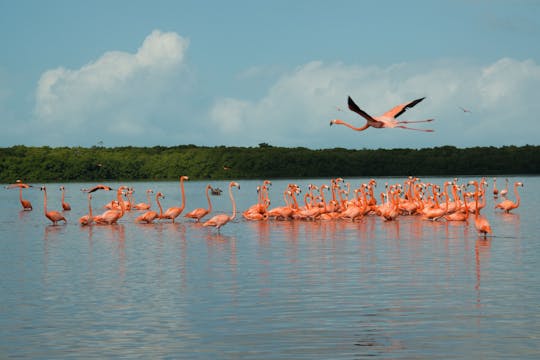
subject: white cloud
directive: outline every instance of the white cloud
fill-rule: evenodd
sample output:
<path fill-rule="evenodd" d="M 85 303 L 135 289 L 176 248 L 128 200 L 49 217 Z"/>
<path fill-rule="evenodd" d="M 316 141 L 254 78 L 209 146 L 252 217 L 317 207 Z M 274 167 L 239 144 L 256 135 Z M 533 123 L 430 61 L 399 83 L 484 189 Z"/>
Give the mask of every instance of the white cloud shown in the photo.
<path fill-rule="evenodd" d="M 44 72 L 37 84 L 35 114 L 39 123 L 46 126 L 61 126 L 67 131 L 76 131 L 87 125 L 87 130 L 98 127 L 103 131 L 118 135 L 125 134 L 140 134 L 145 131 L 145 127 L 156 108 L 161 106 L 161 96 L 175 87 L 175 76 L 184 68 L 184 57 L 190 41 L 172 32 L 162 32 L 155 29 L 144 41 L 135 54 L 111 50 L 96 60 L 78 69 L 68 69 L 61 67 Z"/>
<path fill-rule="evenodd" d="M 263 97 L 256 101 L 229 98 L 217 99 L 209 117 L 218 129 L 227 130 L 230 136 L 235 130 L 237 136 L 228 140 L 231 144 L 251 146 L 263 141 L 278 146 L 304 146 L 314 148 L 324 148 L 338 146 L 354 148 L 377 148 L 410 147 L 415 148 L 448 145 L 461 147 L 537 144 L 540 130 L 535 114 L 540 111 L 540 104 L 536 98 L 537 90 L 540 85 L 540 67 L 534 61 L 505 58 L 483 66 L 455 61 L 447 61 L 429 64 L 397 64 L 387 67 L 348 65 L 341 63 L 310 62 L 281 77 L 271 86 Z M 346 100 L 349 94 L 361 108 L 374 115 L 379 115 L 397 104 L 426 96 L 426 100 L 401 116 L 401 120 L 417 120 L 436 117 L 435 123 L 417 124 L 417 128 L 434 128 L 436 133 L 427 133 L 396 129 L 369 129 L 361 133 L 337 126 L 329 129 L 329 120 L 338 117 L 360 126 L 365 121 L 347 109 Z M 459 107 L 471 108 L 472 113 L 463 113 Z M 344 111 L 337 111 L 336 106 L 341 107 Z"/>

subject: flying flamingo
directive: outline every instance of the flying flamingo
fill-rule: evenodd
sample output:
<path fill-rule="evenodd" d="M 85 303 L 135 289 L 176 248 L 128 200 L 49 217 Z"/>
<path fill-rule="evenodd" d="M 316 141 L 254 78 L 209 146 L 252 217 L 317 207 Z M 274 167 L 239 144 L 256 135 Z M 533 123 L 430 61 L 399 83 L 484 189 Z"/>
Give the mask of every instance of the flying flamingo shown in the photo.
<path fill-rule="evenodd" d="M 88 189 L 81 189 L 81 191 L 90 193 L 94 192 L 98 190 L 103 190 L 107 191 L 114 190 L 110 187 L 105 185 L 100 184 Z"/>
<path fill-rule="evenodd" d="M 18 187 L 19 189 L 19 194 L 20 202 L 22 206 L 24 211 L 29 211 L 33 210 L 31 202 L 29 200 L 23 199 L 22 194 L 22 189 L 25 188 L 29 188 L 32 186 L 27 184 L 23 183 L 19 180 L 14 184 L 9 185 L 5 188 L 9 189 Z"/>
<path fill-rule="evenodd" d="M 122 198 L 122 193 L 128 187 L 124 186 L 120 186 L 117 190 L 117 200 L 120 206 L 120 210 L 111 209 L 106 211 L 102 214 L 94 217 L 95 224 L 105 224 L 109 225 L 114 224 L 124 215 L 125 211 L 125 204 Z"/>
<path fill-rule="evenodd" d="M 477 180 L 473 180 L 468 183 L 475 186 L 475 192 L 474 194 L 476 206 L 475 217 L 475 225 L 476 229 L 479 233 L 483 235 L 484 239 L 486 238 L 488 233 L 492 233 L 491 227 L 487 219 L 480 215 L 480 207 L 478 206 L 479 188 Z"/>
<path fill-rule="evenodd" d="M 139 216 L 135 219 L 135 222 L 141 223 L 145 223 L 149 224 L 153 222 L 156 219 L 160 218 L 162 215 L 162 207 L 159 201 L 159 198 L 164 198 L 164 195 L 160 192 L 158 192 L 155 197 L 156 201 L 157 204 L 160 210 L 159 214 L 155 211 L 150 210 Z"/>
<path fill-rule="evenodd" d="M 411 102 L 398 105 L 393 108 L 382 115 L 381 116 L 373 117 L 359 108 L 349 96 L 348 99 L 348 105 L 350 110 L 358 114 L 367 120 L 366 124 L 361 127 L 356 127 L 339 119 L 330 120 L 330 126 L 337 124 L 346 126 L 356 131 L 361 131 L 365 130 L 369 127 L 378 128 L 400 128 L 419 131 L 432 132 L 435 130 L 427 129 L 423 129 L 411 128 L 400 124 L 430 122 L 435 119 L 420 120 L 418 121 L 398 121 L 395 119 L 405 112 L 409 108 L 411 108 L 423 100 L 424 98 L 417 99 Z"/>
<path fill-rule="evenodd" d="M 219 233 L 220 228 L 236 217 L 236 204 L 233 195 L 232 191 L 232 187 L 236 187 L 240 190 L 240 185 L 236 182 L 232 181 L 229 185 L 229 195 L 231 200 L 232 206 L 232 216 L 225 214 L 219 214 L 214 216 L 203 224 L 204 227 L 211 226 L 215 226 Z"/>
<path fill-rule="evenodd" d="M 514 185 L 514 193 L 516 197 L 516 202 L 510 201 L 512 200 L 506 199 L 496 205 L 495 204 L 495 208 L 499 208 L 503 210 L 505 213 L 509 213 L 510 211 L 519 207 L 520 203 L 520 197 L 518 192 L 517 189 L 518 185 L 523 187 L 523 183 L 519 182 L 515 182 Z"/>
<path fill-rule="evenodd" d="M 61 186 L 60 189 L 61 192 L 62 190 L 61 204 L 64 211 L 70 211 L 71 209 L 71 207 L 69 203 L 65 202 L 65 190 L 64 186 Z"/>
<path fill-rule="evenodd" d="M 46 217 L 51 221 L 52 221 L 53 225 L 58 225 L 56 224 L 60 221 L 64 221 L 64 224 L 68 224 L 66 219 L 60 212 L 52 210 L 51 211 L 47 211 L 47 196 L 46 187 L 42 185 L 41 189 L 44 193 L 44 212 Z"/>
<path fill-rule="evenodd" d="M 184 184 L 184 180 L 189 180 L 189 176 L 181 176 L 180 179 L 180 186 L 182 199 L 181 206 L 179 207 L 171 207 L 166 210 L 160 217 L 162 219 L 171 219 L 174 224 L 176 218 L 182 213 L 185 207 L 185 197 Z"/>
<path fill-rule="evenodd" d="M 197 208 L 186 214 L 184 216 L 188 218 L 192 218 L 196 220 L 196 222 L 199 222 L 201 218 L 205 216 L 211 212 L 212 210 L 212 206 L 209 194 L 209 192 L 212 188 L 212 187 L 209 183 L 206 187 L 206 195 L 208 203 L 208 209 L 202 208 Z"/>
<path fill-rule="evenodd" d="M 88 193 L 88 201 L 89 213 L 87 214 L 82 216 L 79 220 L 79 224 L 82 226 L 91 225 L 94 220 L 93 221 L 92 207 L 91 203 L 92 195 L 91 193 Z"/>

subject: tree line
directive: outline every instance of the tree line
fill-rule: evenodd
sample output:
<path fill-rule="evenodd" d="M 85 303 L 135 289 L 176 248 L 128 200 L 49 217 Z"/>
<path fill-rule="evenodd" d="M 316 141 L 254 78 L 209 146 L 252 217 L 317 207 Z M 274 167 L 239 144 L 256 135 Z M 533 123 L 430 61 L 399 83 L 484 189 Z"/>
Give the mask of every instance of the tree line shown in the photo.
<path fill-rule="evenodd" d="M 220 146 L 210 147 L 191 145 L 140 147 L 112 147 L 94 146 L 89 148 L 79 147 L 30 147 L 19 145 L 0 149 L 0 183 L 10 183 L 19 179 L 25 182 L 114 181 L 157 180 L 175 180 L 181 175 L 187 175 L 192 179 L 249 179 L 341 177 L 426 176 L 540 174 L 540 146 L 527 145 L 523 146 L 483 147 L 459 148 L 452 146 L 416 149 L 352 149 L 338 148 L 314 150 L 302 147 L 286 148 L 261 143 L 256 147 L 230 147 Z"/>

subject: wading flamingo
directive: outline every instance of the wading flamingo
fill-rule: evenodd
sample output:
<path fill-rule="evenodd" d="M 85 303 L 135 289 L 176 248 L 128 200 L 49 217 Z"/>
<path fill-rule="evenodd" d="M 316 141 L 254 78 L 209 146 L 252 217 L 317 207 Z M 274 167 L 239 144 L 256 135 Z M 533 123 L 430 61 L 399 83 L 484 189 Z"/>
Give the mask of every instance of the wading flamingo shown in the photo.
<path fill-rule="evenodd" d="M 133 209 L 138 210 L 149 210 L 151 207 L 151 199 L 150 197 L 153 192 L 153 190 L 151 189 L 147 189 L 146 192 L 147 199 L 147 203 L 142 202 L 132 206 Z"/>
<path fill-rule="evenodd" d="M 149 224 L 153 222 L 156 219 L 160 218 L 162 215 L 162 207 L 159 201 L 159 198 L 164 198 L 164 195 L 160 192 L 158 192 L 155 197 L 156 201 L 157 204 L 160 211 L 159 214 L 155 211 L 150 210 L 139 216 L 135 219 L 135 222 L 140 223 L 145 223 Z"/>
<path fill-rule="evenodd" d="M 232 181 L 229 185 L 229 194 L 232 205 L 232 216 L 225 214 L 219 214 L 214 216 L 203 224 L 204 227 L 211 226 L 215 226 L 219 233 L 220 228 L 236 217 L 236 204 L 233 195 L 232 191 L 232 187 L 236 187 L 240 190 L 240 185 L 236 182 Z"/>
<path fill-rule="evenodd" d="M 184 182 L 185 180 L 189 180 L 189 176 L 181 176 L 180 179 L 180 186 L 182 199 L 180 207 L 171 207 L 166 210 L 160 217 L 162 219 L 170 219 L 174 223 L 176 218 L 182 213 L 185 207 L 185 199 Z"/>
<path fill-rule="evenodd" d="M 330 126 L 337 124 L 346 126 L 356 131 L 361 131 L 365 130 L 369 127 L 378 128 L 400 128 L 404 129 L 428 132 L 432 132 L 435 130 L 427 129 L 420 129 L 408 127 L 400 124 L 430 122 L 435 119 L 420 120 L 416 121 L 397 121 L 396 118 L 403 114 L 407 109 L 411 108 L 423 100 L 424 98 L 417 99 L 408 103 L 401 104 L 396 106 L 382 115 L 381 116 L 373 117 L 359 108 L 349 96 L 348 99 L 348 103 L 349 109 L 366 119 L 366 124 L 361 127 L 356 127 L 339 119 L 330 120 Z"/>
<path fill-rule="evenodd" d="M 516 197 L 516 202 L 506 199 L 496 205 L 495 204 L 495 208 L 499 208 L 503 210 L 505 213 L 509 213 L 510 211 L 519 207 L 520 203 L 520 197 L 518 192 L 517 189 L 518 185 L 523 187 L 523 183 L 519 182 L 515 182 L 514 185 L 514 193 Z"/>
<path fill-rule="evenodd" d="M 46 187 L 42 185 L 41 189 L 44 193 L 44 213 L 47 218 L 55 225 L 60 221 L 64 221 L 64 224 L 68 224 L 66 219 L 60 212 L 52 210 L 50 211 L 47 210 L 47 196 Z"/>
<path fill-rule="evenodd" d="M 508 190 L 509 182 L 508 178 L 505 179 L 505 184 L 506 184 L 504 189 L 500 190 L 499 194 L 503 197 L 506 198 L 507 194 L 508 194 Z"/>
<path fill-rule="evenodd" d="M 91 193 L 88 193 L 88 203 L 89 213 L 87 214 L 82 216 L 79 220 L 79 224 L 82 226 L 91 225 L 93 221 L 92 207 L 91 203 L 92 195 Z"/>
<path fill-rule="evenodd" d="M 64 211 L 70 211 L 71 209 L 71 207 L 69 203 L 65 202 L 65 190 L 64 186 L 61 186 L 60 189 L 61 193 L 62 191 L 61 204 Z"/>
<path fill-rule="evenodd" d="M 22 194 L 22 189 L 25 188 L 29 188 L 32 186 L 27 184 L 23 183 L 18 180 L 17 183 L 13 184 L 7 186 L 7 189 L 15 188 L 19 187 L 19 199 L 24 211 L 29 211 L 33 210 L 31 202 L 29 200 L 23 199 Z"/>
<path fill-rule="evenodd" d="M 79 222 L 81 226 L 91 225 L 94 221 L 94 217 L 93 217 L 91 201 L 92 197 L 92 193 L 98 190 L 103 190 L 108 191 L 112 190 L 112 188 L 108 186 L 102 185 L 101 184 L 93 187 L 94 188 L 80 190 L 87 193 L 88 193 L 88 201 L 89 213 L 83 216 L 79 219 Z"/>
<path fill-rule="evenodd" d="M 478 182 L 475 180 L 469 182 L 469 184 L 475 186 L 475 190 L 474 194 L 476 206 L 475 217 L 475 227 L 478 232 L 483 235 L 484 239 L 486 238 L 488 233 L 492 233 L 491 227 L 487 219 L 480 215 L 480 208 L 478 205 L 479 189 Z"/>
<path fill-rule="evenodd" d="M 125 206 L 124 202 L 122 198 L 123 191 L 128 188 L 125 186 L 120 186 L 117 190 L 117 200 L 120 206 L 120 210 L 113 209 L 105 211 L 103 214 L 93 217 L 96 224 L 108 225 L 115 224 L 124 214 L 125 210 Z"/>
<path fill-rule="evenodd" d="M 498 197 L 499 191 L 497 188 L 496 183 L 496 178 L 493 178 L 493 194 L 494 198 L 497 198 Z"/>
<path fill-rule="evenodd" d="M 197 208 L 188 213 L 184 215 L 185 217 L 195 219 L 199 223 L 200 219 L 208 214 L 212 211 L 212 206 L 210 198 L 209 192 L 212 188 L 212 187 L 209 183 L 206 187 L 206 195 L 208 203 L 208 209 L 202 208 Z"/>

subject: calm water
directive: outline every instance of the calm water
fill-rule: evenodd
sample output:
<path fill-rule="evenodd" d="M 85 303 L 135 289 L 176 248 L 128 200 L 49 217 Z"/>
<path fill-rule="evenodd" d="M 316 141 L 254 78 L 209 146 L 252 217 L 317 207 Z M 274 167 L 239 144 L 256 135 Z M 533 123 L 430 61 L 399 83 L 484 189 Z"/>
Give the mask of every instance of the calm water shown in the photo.
<path fill-rule="evenodd" d="M 494 237 L 484 240 L 478 238 L 472 224 L 421 221 L 418 217 L 402 217 L 396 222 L 383 222 L 379 217 L 368 217 L 359 222 L 249 222 L 239 218 L 218 232 L 183 219 L 178 223 L 134 224 L 135 210 L 127 214 L 118 225 L 80 228 L 76 220 L 87 212 L 87 199 L 78 189 L 94 184 L 64 184 L 73 210 L 66 213 L 68 225 L 51 226 L 44 216 L 42 193 L 38 188 L 24 190 L 24 197 L 34 204 L 33 212 L 21 212 L 17 190 L 0 189 L 0 358 L 42 359 L 127 357 L 132 358 L 241 359 L 348 359 L 369 357 L 411 359 L 481 358 L 488 359 L 540 359 L 540 282 L 537 275 L 540 257 L 539 177 L 509 177 L 524 182 L 521 207 L 508 215 L 494 211 L 492 195 L 483 213 L 493 225 Z M 137 202 L 145 201 L 144 190 L 150 188 L 165 193 L 164 207 L 180 204 L 178 182 L 153 183 L 133 183 Z M 203 181 L 186 183 L 187 210 L 206 206 Z M 240 181 L 241 189 L 235 193 L 240 211 L 256 202 L 256 187 L 261 181 Z M 297 181 L 305 191 L 307 183 L 329 183 L 328 179 L 274 181 L 270 192 L 274 206 L 283 204 L 282 193 L 288 183 Z M 96 192 L 93 199 L 94 213 L 102 213 L 102 206 L 114 198 L 113 192 Z M 58 184 L 48 184 L 49 209 L 60 209 Z M 227 193 L 213 198 L 214 212 L 231 212 Z M 377 179 L 380 192 L 385 181 L 396 183 L 405 179 Z M 355 187 L 368 179 L 345 179 Z M 228 182 L 215 182 L 211 184 L 226 190 Z M 421 179 L 442 184 L 446 178 Z M 504 187 L 503 177 L 498 177 L 498 188 Z"/>

